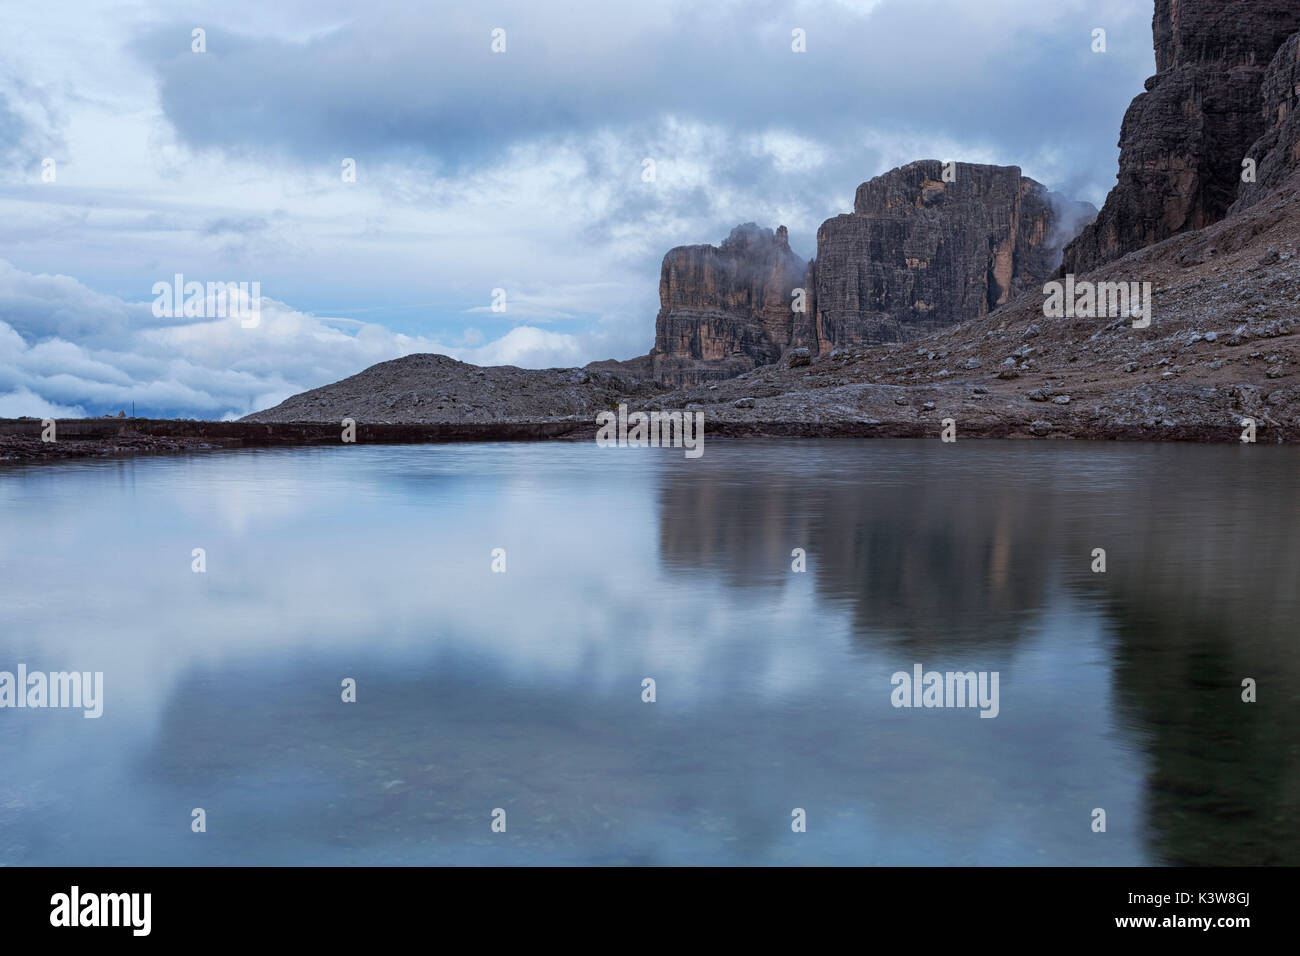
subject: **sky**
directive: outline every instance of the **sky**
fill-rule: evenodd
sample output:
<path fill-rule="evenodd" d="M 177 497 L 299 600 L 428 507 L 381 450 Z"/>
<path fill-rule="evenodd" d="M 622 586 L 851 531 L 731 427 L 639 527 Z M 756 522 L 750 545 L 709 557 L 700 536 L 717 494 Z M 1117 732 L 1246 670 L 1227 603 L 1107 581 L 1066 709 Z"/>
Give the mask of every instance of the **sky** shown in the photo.
<path fill-rule="evenodd" d="M 793 251 L 812 259 L 819 224 L 850 209 L 857 184 L 917 158 L 1014 165 L 1063 195 L 1100 205 L 1115 179 L 1121 116 L 1154 68 L 1150 4 L 1136 0 L 805 0 L 434 2 L 375 0 L 220 0 L 216 2 L 7 2 L 0 18 L 0 417 L 98 415 L 123 410 L 161 417 L 235 418 L 406 353 L 437 351 L 468 362 L 539 368 L 642 355 L 652 346 L 661 257 L 674 245 L 719 242 L 740 222 L 788 226 Z M 156 315 L 154 283 L 184 281 L 259 283 L 260 317 Z M 1105 52 L 1095 52 L 1094 30 L 1105 30 Z"/>

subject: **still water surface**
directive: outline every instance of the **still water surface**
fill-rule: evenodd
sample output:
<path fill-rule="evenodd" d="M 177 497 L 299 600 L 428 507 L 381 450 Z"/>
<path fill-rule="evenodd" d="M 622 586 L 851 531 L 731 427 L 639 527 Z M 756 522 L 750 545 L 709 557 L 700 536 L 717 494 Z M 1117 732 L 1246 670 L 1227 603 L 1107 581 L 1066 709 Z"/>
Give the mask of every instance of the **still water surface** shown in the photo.
<path fill-rule="evenodd" d="M 0 469 L 0 669 L 103 671 L 104 711 L 97 721 L 70 710 L 0 709 L 0 864 L 1251 864 L 1300 864 L 1300 449 L 1026 442 L 712 441 L 697 461 L 669 449 L 601 449 L 585 444 L 504 444 L 261 450 Z M 999 711 L 893 708 L 891 674 L 924 670 L 999 672 Z M 1258 703 L 1240 701 L 1245 677 L 1258 681 Z M 357 703 L 341 702 L 341 680 L 357 680 Z M 191 810 L 206 810 L 207 833 L 191 833 Z M 792 809 L 806 810 L 807 833 L 791 832 Z M 505 548 L 506 573 L 492 573 L 492 549 Z M 1106 833 L 1092 833 L 1093 808 L 1106 810 Z M 506 833 L 491 832 L 493 809 L 506 810 Z M 206 549 L 206 573 L 193 573 L 193 548 Z M 806 550 L 806 573 L 791 571 L 793 549 Z M 1092 572 L 1095 548 L 1106 550 L 1106 573 Z M 645 677 L 656 681 L 656 702 L 642 702 Z"/>

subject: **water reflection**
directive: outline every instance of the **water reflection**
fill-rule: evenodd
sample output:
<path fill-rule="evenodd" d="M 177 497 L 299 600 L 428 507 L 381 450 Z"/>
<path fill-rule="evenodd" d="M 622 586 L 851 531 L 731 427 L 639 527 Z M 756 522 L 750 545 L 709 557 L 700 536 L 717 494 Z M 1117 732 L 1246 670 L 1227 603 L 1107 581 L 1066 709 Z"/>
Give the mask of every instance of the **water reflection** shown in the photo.
<path fill-rule="evenodd" d="M 0 863 L 1297 863 L 1295 582 L 1300 566 L 1292 450 L 1025 443 L 713 442 L 702 459 L 575 444 L 285 450 L 19 469 L 0 472 L 0 667 L 104 669 L 108 701 L 98 722 L 63 712 L 0 711 Z M 936 668 L 1001 672 L 1001 716 L 891 708 L 889 675 L 916 662 Z M 1259 704 L 1239 703 L 1240 677 L 1260 680 Z M 191 807 L 208 810 L 209 833 L 189 833 Z M 358 679 L 358 703 L 339 702 L 341 677 Z M 808 833 L 790 833 L 791 808 L 808 810 Z M 1087 829 L 1095 806 L 1110 814 L 1105 836 Z M 207 549 L 208 573 L 190 572 L 191 548 Z M 490 833 L 490 811 L 507 808 L 507 834 Z M 791 573 L 791 549 L 806 548 L 808 573 Z M 489 570 L 494 547 L 507 550 L 507 574 Z M 1107 549 L 1107 573 L 1088 570 L 1096 547 Z M 643 677 L 656 678 L 658 701 L 641 702 Z"/>
<path fill-rule="evenodd" d="M 996 442 L 964 447 L 960 459 L 933 445 L 895 443 L 782 465 L 774 481 L 754 480 L 765 469 L 762 455 L 749 455 L 742 481 L 729 460 L 691 483 L 666 482 L 661 489 L 662 543 L 674 568 L 700 570 L 721 564 L 720 578 L 737 587 L 763 584 L 790 543 L 807 542 L 819 596 L 851 606 L 856 639 L 872 647 L 893 639 L 920 656 L 967 647 L 1015 647 L 1035 631 L 1058 586 L 1105 619 L 1104 650 L 1125 739 L 1145 757 L 1143 843 L 1152 859 L 1183 864 L 1296 864 L 1300 815 L 1300 686 L 1296 583 L 1300 578 L 1300 461 L 1293 450 L 1150 446 L 1014 447 Z M 1269 689 L 1254 705 L 1241 702 L 1241 681 L 1250 676 Z M 1105 549 L 1106 574 L 1091 572 L 1095 548 Z M 693 520 L 667 526 L 683 511 Z"/>

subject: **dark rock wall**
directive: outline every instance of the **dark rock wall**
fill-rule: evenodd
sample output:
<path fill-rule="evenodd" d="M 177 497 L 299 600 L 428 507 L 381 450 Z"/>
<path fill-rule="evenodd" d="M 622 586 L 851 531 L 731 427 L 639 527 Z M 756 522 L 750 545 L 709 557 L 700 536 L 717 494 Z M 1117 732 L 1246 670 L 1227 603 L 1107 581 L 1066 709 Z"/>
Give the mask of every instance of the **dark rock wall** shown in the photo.
<path fill-rule="evenodd" d="M 660 284 L 661 308 L 656 319 L 655 344 L 651 356 L 656 379 L 674 384 L 689 384 L 731 376 L 777 360 L 794 336 L 793 290 L 803 285 L 808 265 L 790 250 L 784 225 L 774 231 L 749 223 L 736 227 L 721 246 L 701 245 L 675 247 L 663 259 Z"/>
<path fill-rule="evenodd" d="M 1241 184 L 1232 212 L 1238 212 L 1251 205 L 1269 191 L 1281 185 L 1300 165 L 1300 33 L 1292 35 L 1277 52 L 1270 64 L 1261 87 L 1262 103 L 1261 115 L 1265 125 L 1265 131 L 1249 150 L 1248 156 L 1256 161 L 1256 178 L 1254 182 Z"/>
<path fill-rule="evenodd" d="M 903 340 L 983 315 L 1053 274 L 1060 248 L 1054 248 L 1059 204 L 1043 185 L 1021 176 L 1019 168 L 956 163 L 954 182 L 943 182 L 943 164 L 929 160 L 909 164 L 862 184 L 857 190 L 854 213 L 828 219 L 819 230 L 815 293 L 818 349 Z"/>
<path fill-rule="evenodd" d="M 663 259 L 653 361 L 654 378 L 673 385 L 694 384 L 725 378 L 777 361 L 791 348 L 808 348 L 813 355 L 839 347 L 908 339 L 940 327 L 981 316 L 1050 276 L 1059 261 L 1062 219 L 1092 214 L 1091 206 L 1065 203 L 1015 168 L 956 163 L 954 181 L 944 182 L 942 163 L 929 159 L 901 167 L 860 185 L 856 193 L 854 212 L 828 219 L 818 231 L 816 260 L 806 264 L 790 251 L 784 226 L 773 232 L 750 223 L 736 228 L 720 247 L 704 245 L 675 247 Z M 795 310 L 794 290 L 804 289 L 803 311 Z"/>
<path fill-rule="evenodd" d="M 1262 84 L 1277 49 L 1300 28 L 1300 1 L 1281 0 L 1156 0 L 1153 27 L 1157 72 L 1127 110 L 1121 129 L 1118 180 L 1096 220 L 1066 248 L 1061 272 L 1082 273 L 1175 234 L 1213 224 L 1224 217 L 1236 199 L 1241 182 L 1242 162 L 1265 131 Z"/>

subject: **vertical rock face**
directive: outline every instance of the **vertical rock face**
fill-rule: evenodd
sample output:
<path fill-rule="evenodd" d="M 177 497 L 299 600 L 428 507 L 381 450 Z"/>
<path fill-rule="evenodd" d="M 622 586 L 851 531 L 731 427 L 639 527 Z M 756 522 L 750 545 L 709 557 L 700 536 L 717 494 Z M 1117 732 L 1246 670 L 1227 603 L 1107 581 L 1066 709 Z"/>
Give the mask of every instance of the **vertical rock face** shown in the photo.
<path fill-rule="evenodd" d="M 1270 64 L 1261 87 L 1264 132 L 1247 154 L 1257 162 L 1255 182 L 1243 182 L 1231 211 L 1237 212 L 1254 203 L 1269 190 L 1278 186 L 1300 166 L 1300 33 L 1295 33 L 1278 50 Z"/>
<path fill-rule="evenodd" d="M 737 227 L 719 248 L 706 245 L 676 247 L 663 258 L 653 361 L 654 378 L 676 386 L 730 377 L 778 360 L 790 348 L 807 348 L 814 354 L 845 346 L 903 340 L 982 315 L 1050 277 L 1058 263 L 1063 242 L 1096 213 L 1091 205 L 1065 201 L 1014 168 L 957 163 L 947 183 L 942 162 L 926 159 L 892 171 L 858 186 L 853 212 L 827 220 L 818 230 L 816 259 L 806 264 L 790 251 L 784 225 L 773 232 L 750 223 Z M 796 307 L 798 289 L 804 290 L 802 311 Z"/>
<path fill-rule="evenodd" d="M 1154 47 L 1158 74 L 1183 66 L 1192 65 L 1265 68 L 1276 51 L 1290 34 L 1300 29 L 1300 12 L 1293 0 L 1155 0 L 1153 19 Z"/>
<path fill-rule="evenodd" d="M 830 218 L 819 228 L 815 278 L 815 317 L 810 344 L 820 351 L 839 346 L 904 340 L 950 324 L 978 317 L 1051 276 L 1059 260 L 1061 228 L 1069 218 L 1082 219 L 1091 206 L 1064 203 L 1038 183 L 1022 176 L 1019 168 L 956 163 L 952 182 L 944 182 L 942 162 L 927 159 L 894 170 L 858 186 L 853 213 Z"/>
<path fill-rule="evenodd" d="M 651 354 L 655 379 L 672 384 L 693 384 L 734 375 L 777 360 L 792 340 L 795 314 L 792 308 L 794 289 L 803 287 L 808 265 L 790 250 L 784 225 L 774 231 L 749 223 L 736 227 L 721 246 L 702 245 L 675 247 L 663 259 L 660 286 L 661 307 L 656 320 L 655 344 Z"/>
<path fill-rule="evenodd" d="M 1243 160 L 1264 131 L 1262 84 L 1267 68 L 1281 45 L 1300 28 L 1300 3 L 1295 0 L 1156 0 L 1153 27 L 1157 72 L 1129 108 L 1121 125 L 1119 178 L 1095 222 L 1066 248 L 1061 271 L 1080 273 L 1183 231 L 1204 227 L 1224 217 L 1237 196 Z"/>

